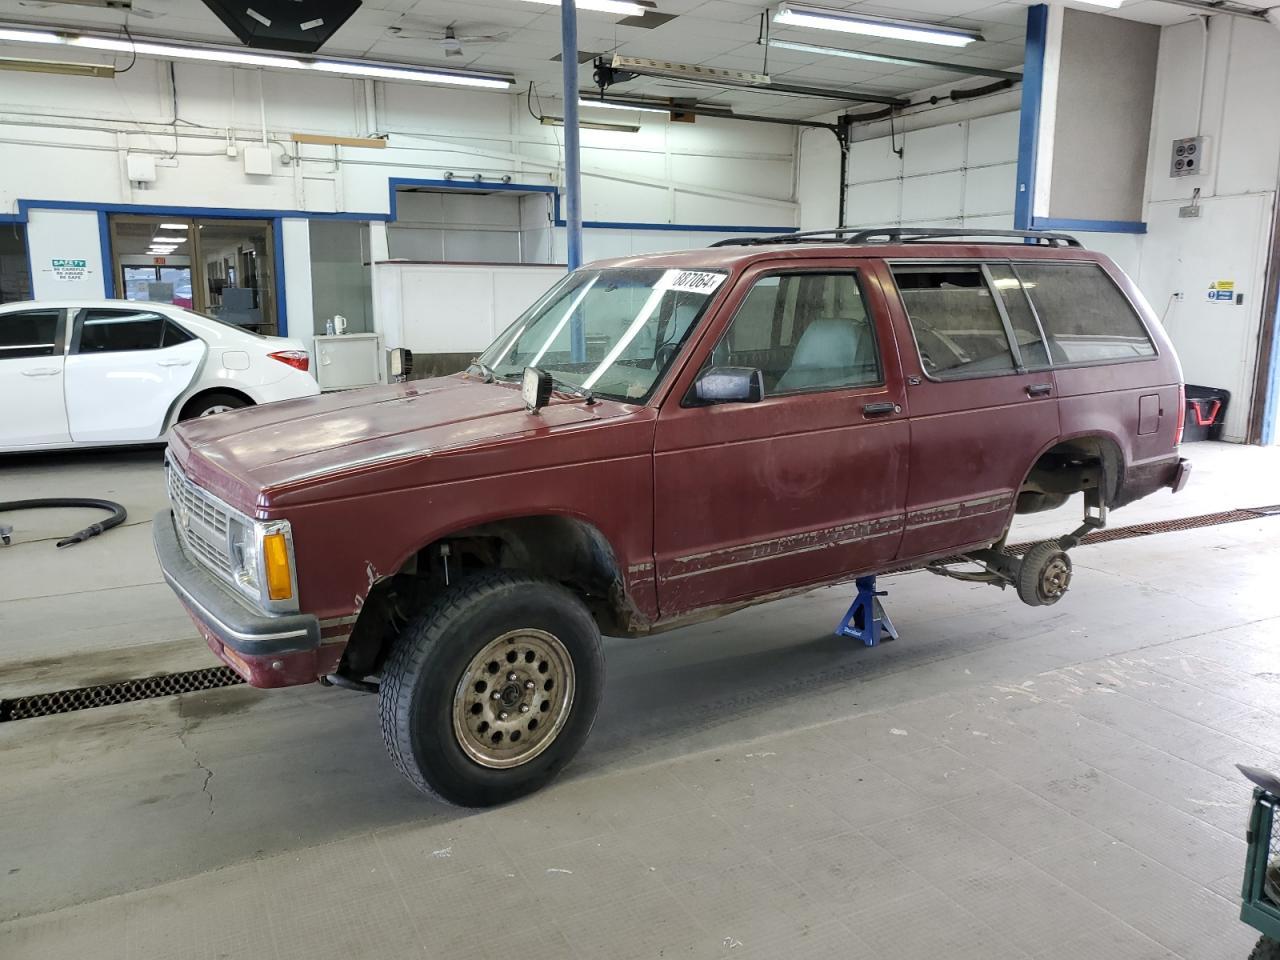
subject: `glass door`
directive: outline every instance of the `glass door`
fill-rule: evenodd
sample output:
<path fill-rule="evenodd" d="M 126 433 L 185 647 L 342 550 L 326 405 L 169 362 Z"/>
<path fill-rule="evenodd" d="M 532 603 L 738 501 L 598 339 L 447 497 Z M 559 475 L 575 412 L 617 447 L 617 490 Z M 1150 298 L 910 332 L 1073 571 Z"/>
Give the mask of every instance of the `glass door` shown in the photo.
<path fill-rule="evenodd" d="M 120 216 L 110 218 L 112 249 L 117 288 L 125 299 L 176 304 L 267 335 L 276 335 L 274 239 L 270 221 L 256 220 Z"/>

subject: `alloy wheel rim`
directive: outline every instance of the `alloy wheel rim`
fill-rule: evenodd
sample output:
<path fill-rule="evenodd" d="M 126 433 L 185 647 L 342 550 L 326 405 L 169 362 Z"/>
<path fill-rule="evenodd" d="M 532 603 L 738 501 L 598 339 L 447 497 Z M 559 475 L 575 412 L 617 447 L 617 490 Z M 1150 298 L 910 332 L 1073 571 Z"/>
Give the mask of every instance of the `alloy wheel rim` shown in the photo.
<path fill-rule="evenodd" d="M 456 688 L 452 708 L 453 731 L 458 744 L 470 759 L 490 769 L 507 769 L 528 763 L 551 746 L 565 725 L 573 704 L 575 681 L 573 662 L 561 640 L 544 630 L 525 628 L 502 634 L 482 648 L 467 665 Z"/>
<path fill-rule="evenodd" d="M 229 412 L 232 408 L 231 406 L 223 404 L 218 404 L 207 407 L 200 415 L 200 417 L 205 417 L 224 412 Z"/>

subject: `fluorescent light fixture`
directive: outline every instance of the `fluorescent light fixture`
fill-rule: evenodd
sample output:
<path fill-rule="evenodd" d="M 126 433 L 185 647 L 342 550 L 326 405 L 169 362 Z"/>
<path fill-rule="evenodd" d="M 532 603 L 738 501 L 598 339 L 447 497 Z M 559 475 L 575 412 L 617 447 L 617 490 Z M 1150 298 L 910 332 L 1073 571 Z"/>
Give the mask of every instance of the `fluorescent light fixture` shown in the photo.
<path fill-rule="evenodd" d="M 641 16 L 653 8 L 624 0 L 577 0 L 575 6 L 577 10 L 582 10 L 614 14 L 621 16 Z M 560 6 L 560 0 L 527 0 L 531 2 L 553 6 Z"/>
<path fill-rule="evenodd" d="M 100 78 L 114 78 L 116 72 L 113 66 L 106 64 L 86 64 L 57 61 L 48 61 L 0 58 L 0 70 L 64 75 L 69 76 L 84 76 Z"/>
<path fill-rule="evenodd" d="M 187 60 L 295 71 L 312 71 L 343 76 L 422 82 L 506 90 L 513 86 L 514 79 L 504 75 L 403 66 L 394 64 L 291 57 L 251 52 L 216 46 L 199 46 L 139 39 L 134 41 L 91 34 L 57 33 L 0 26 L 0 41 L 54 45 L 175 60 Z"/>
<path fill-rule="evenodd" d="M 579 121 L 579 127 L 583 129 L 625 133 L 637 133 L 641 128 L 635 124 L 625 124 L 590 121 Z M 539 118 L 542 125 L 563 127 L 565 122 L 562 117 L 548 116 L 543 116 Z"/>
<path fill-rule="evenodd" d="M 603 100 L 584 96 L 580 96 L 578 102 L 580 107 L 635 111 L 656 113 L 666 115 L 671 114 L 671 107 L 614 100 Z"/>
<path fill-rule="evenodd" d="M 175 223 L 162 223 L 158 225 L 160 229 L 181 231 L 185 232 L 189 230 L 190 226 L 189 224 Z"/>
<path fill-rule="evenodd" d="M 0 28 L 0 41 L 27 42 L 57 44 L 62 42 L 61 38 L 56 34 L 44 31 L 31 31 Z"/>
<path fill-rule="evenodd" d="M 180 245 L 187 242 L 186 237 L 178 237 L 170 235 L 160 234 L 155 234 L 152 239 L 152 244 L 171 245 Z"/>
<path fill-rule="evenodd" d="M 395 67 L 372 64 L 365 64 L 341 61 L 313 61 L 306 65 L 317 71 L 342 75 L 366 77 L 378 79 L 417 81 L 506 90 L 514 84 L 510 78 L 495 75 L 468 74 L 424 69 Z"/>
<path fill-rule="evenodd" d="M 987 76 L 1000 79 L 1021 80 L 1022 74 L 1015 71 L 1003 70 L 908 57 L 818 45 L 767 37 L 760 39 L 760 43 L 771 47 L 824 56 L 831 56 L 912 67 L 925 67 L 974 76 Z"/>
<path fill-rule="evenodd" d="M 781 3 L 775 11 L 773 21 L 784 26 L 806 27 L 874 37 L 961 47 L 982 39 L 981 34 L 976 31 L 915 21 L 884 18 L 825 8 Z"/>
<path fill-rule="evenodd" d="M 1088 5 L 1114 9 L 1120 8 L 1126 0 L 1078 0 Z"/>

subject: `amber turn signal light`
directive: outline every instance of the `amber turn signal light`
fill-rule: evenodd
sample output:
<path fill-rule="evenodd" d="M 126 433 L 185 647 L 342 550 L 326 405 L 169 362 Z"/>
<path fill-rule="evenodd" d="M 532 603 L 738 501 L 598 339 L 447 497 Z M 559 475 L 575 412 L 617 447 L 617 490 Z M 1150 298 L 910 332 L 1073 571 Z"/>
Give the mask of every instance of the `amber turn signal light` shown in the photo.
<path fill-rule="evenodd" d="M 283 532 L 275 532 L 265 536 L 263 542 L 263 555 L 269 599 L 274 600 L 287 600 L 292 598 L 292 578 L 287 540 Z"/>

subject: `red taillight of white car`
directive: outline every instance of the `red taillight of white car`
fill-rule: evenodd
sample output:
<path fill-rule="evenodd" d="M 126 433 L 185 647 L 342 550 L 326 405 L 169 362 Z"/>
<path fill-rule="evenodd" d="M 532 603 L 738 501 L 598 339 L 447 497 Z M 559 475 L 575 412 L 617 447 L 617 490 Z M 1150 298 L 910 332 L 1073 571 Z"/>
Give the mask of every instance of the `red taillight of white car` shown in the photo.
<path fill-rule="evenodd" d="M 304 372 L 309 371 L 309 356 L 305 351 L 291 350 L 274 352 L 269 355 L 271 358 Z"/>

